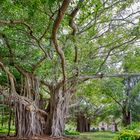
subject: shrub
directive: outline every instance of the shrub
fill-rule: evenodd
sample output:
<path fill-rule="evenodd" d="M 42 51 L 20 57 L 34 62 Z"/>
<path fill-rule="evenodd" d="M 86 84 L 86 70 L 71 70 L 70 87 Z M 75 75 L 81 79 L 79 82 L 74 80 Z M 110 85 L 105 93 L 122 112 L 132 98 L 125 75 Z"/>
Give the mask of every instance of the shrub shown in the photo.
<path fill-rule="evenodd" d="M 73 130 L 67 131 L 69 130 L 65 130 L 65 134 L 68 135 L 80 135 L 80 132 L 78 132 Z"/>
<path fill-rule="evenodd" d="M 92 132 L 98 132 L 100 130 L 97 128 L 93 128 L 89 131 Z"/>
<path fill-rule="evenodd" d="M 128 129 L 124 130 L 120 132 L 115 136 L 114 140 L 140 140 L 140 133 L 136 131 L 132 130 L 126 130 Z"/>
<path fill-rule="evenodd" d="M 140 130 L 140 123 L 138 122 L 134 122 L 129 125 L 127 127 L 128 130 Z"/>

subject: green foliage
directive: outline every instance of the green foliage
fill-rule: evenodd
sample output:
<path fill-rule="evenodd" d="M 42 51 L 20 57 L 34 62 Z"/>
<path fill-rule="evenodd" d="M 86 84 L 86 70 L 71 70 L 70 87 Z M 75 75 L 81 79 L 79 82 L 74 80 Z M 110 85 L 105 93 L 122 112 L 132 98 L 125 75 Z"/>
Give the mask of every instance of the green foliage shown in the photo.
<path fill-rule="evenodd" d="M 134 49 L 131 45 L 132 48 L 128 50 L 127 55 L 125 55 L 123 63 L 123 67 L 129 72 L 139 72 L 140 70 L 140 49 L 139 48 L 135 46 L 135 47 Z"/>
<path fill-rule="evenodd" d="M 6 133 L 7 135 L 8 131 L 8 125 L 7 128 L 2 128 L 0 125 L 1 129 L 0 127 L 0 133 L 5 134 Z M 10 133 L 15 133 L 15 129 L 16 128 L 12 127 L 11 126 Z"/>
<path fill-rule="evenodd" d="M 131 122 L 133 123 L 129 125 L 125 128 L 127 129 L 124 129 L 117 134 L 114 139 L 115 140 L 140 140 L 140 132 L 139 134 L 140 128 L 140 123 L 138 122 Z"/>
<path fill-rule="evenodd" d="M 140 122 L 132 122 L 131 124 L 127 126 L 128 131 L 129 130 L 133 130 L 137 131 L 140 130 Z"/>
<path fill-rule="evenodd" d="M 68 135 L 80 135 L 80 132 L 72 130 L 65 130 L 65 134 Z"/>
<path fill-rule="evenodd" d="M 112 95 L 110 96 L 115 96 L 122 95 L 123 87 L 122 79 L 116 78 L 111 78 L 113 79 L 108 79 L 102 80 L 101 85 L 101 89 L 103 94 L 105 94 L 109 96 Z"/>
<path fill-rule="evenodd" d="M 93 128 L 89 131 L 92 132 L 98 132 L 100 130 L 97 128 Z"/>
<path fill-rule="evenodd" d="M 139 21 L 137 25 L 132 29 L 131 33 L 134 37 L 135 36 L 139 37 L 140 35 L 140 18 Z"/>
<path fill-rule="evenodd" d="M 2 71 L 0 71 L 0 81 L 1 85 L 3 85 L 7 83 L 7 78 L 6 74 Z"/>
<path fill-rule="evenodd" d="M 118 132 L 120 133 L 116 135 L 114 139 L 115 140 L 140 140 L 140 133 L 136 131 L 132 130 L 126 130 L 128 129 L 124 130 L 120 132 Z"/>
<path fill-rule="evenodd" d="M 92 132 L 88 133 L 84 133 L 80 134 L 80 140 L 112 140 L 115 134 L 116 133 L 108 132 L 95 132 L 91 133 Z"/>

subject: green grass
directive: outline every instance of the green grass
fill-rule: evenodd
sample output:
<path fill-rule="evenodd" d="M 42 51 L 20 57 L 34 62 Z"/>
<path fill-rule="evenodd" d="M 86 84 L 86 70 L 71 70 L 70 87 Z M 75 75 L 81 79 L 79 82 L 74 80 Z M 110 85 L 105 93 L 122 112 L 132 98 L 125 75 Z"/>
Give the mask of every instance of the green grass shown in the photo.
<path fill-rule="evenodd" d="M 80 140 L 113 140 L 113 139 L 115 135 L 115 133 L 109 132 L 90 132 L 86 133 L 81 133 L 79 137 L 80 137 Z"/>
<path fill-rule="evenodd" d="M 8 125 L 2 126 L 0 124 L 0 134 L 3 133 L 3 134 L 7 134 L 8 132 Z M 11 127 L 10 133 L 15 133 L 15 128 L 16 127 L 12 126 Z"/>
<path fill-rule="evenodd" d="M 4 128 L 2 129 L 0 129 L 0 133 L 7 134 L 8 133 L 8 129 Z M 15 133 L 15 130 L 10 130 L 10 133 Z"/>

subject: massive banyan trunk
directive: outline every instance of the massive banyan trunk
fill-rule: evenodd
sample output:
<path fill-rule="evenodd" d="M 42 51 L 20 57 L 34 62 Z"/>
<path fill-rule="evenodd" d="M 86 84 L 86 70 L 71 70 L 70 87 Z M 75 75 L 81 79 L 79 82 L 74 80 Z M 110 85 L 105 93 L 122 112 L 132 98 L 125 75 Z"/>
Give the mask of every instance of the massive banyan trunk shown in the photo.
<path fill-rule="evenodd" d="M 51 95 L 50 102 L 47 109 L 48 116 L 47 117 L 46 129 L 45 129 L 48 134 L 51 134 L 51 136 L 56 137 L 63 136 L 64 132 L 65 123 L 68 110 L 68 106 L 71 98 L 71 93 L 67 91 L 64 92 L 61 88 L 61 87 L 57 88 L 52 88 L 51 91 Z"/>
<path fill-rule="evenodd" d="M 77 131 L 82 132 L 89 132 L 90 130 L 90 119 L 86 118 L 83 114 L 78 114 L 77 117 Z"/>
<path fill-rule="evenodd" d="M 27 106 L 23 104 L 19 101 L 20 102 L 16 102 L 16 135 L 19 137 L 27 137 L 39 135 L 43 134 L 43 130 L 44 120 L 43 116 L 33 105 Z"/>
<path fill-rule="evenodd" d="M 58 86 L 50 86 L 50 91 L 51 95 L 50 100 L 47 111 L 47 113 L 42 110 L 39 109 L 39 82 L 37 78 L 33 75 L 29 73 L 18 67 L 17 66 L 18 71 L 22 74 L 23 78 L 23 82 L 18 85 L 18 89 L 15 85 L 14 78 L 12 74 L 0 63 L 0 65 L 8 75 L 9 77 L 10 82 L 11 86 L 11 94 L 12 92 L 11 98 L 14 102 L 16 110 L 16 116 L 15 114 L 16 122 L 16 135 L 19 137 L 28 137 L 32 136 L 39 135 L 45 132 L 46 133 L 56 137 L 61 136 L 64 134 L 64 130 L 66 118 L 68 110 L 68 106 L 71 96 L 70 88 L 69 90 L 64 90 L 63 87 L 56 85 Z M 45 124 L 45 129 L 44 126 L 44 122 Z"/>
<path fill-rule="evenodd" d="M 29 137 L 42 134 L 43 132 L 43 125 L 45 124 L 44 120 L 46 113 L 42 110 L 39 109 L 39 80 L 34 75 L 30 74 L 22 69 L 18 67 L 17 68 L 19 72 L 23 75 L 23 82 L 19 83 L 21 84 L 18 83 L 18 86 L 15 86 L 15 79 L 14 77 L 6 67 L 0 61 L 0 67 L 7 73 L 10 83 L 10 98 L 14 105 L 15 105 L 15 110 L 16 126 L 16 135 L 19 137 Z"/>
<path fill-rule="evenodd" d="M 45 122 L 44 117 L 44 116 L 39 108 L 39 83 L 38 79 L 34 76 L 27 73 L 26 72 L 26 76 L 24 73 L 24 81 L 22 86 L 20 86 L 24 89 L 21 89 L 20 98 L 24 97 L 24 101 L 20 100 L 22 99 L 16 100 L 15 104 L 16 112 L 16 135 L 19 137 L 28 137 L 32 136 L 39 135 L 43 134 L 43 130 Z M 26 100 L 27 99 L 29 100 Z"/>

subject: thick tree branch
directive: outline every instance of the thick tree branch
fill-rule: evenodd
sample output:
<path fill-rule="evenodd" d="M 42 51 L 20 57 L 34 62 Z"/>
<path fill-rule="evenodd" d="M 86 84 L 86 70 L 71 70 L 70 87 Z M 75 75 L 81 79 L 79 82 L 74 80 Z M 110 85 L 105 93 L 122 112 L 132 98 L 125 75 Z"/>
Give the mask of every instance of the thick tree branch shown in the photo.
<path fill-rule="evenodd" d="M 76 7 L 72 12 L 70 15 L 70 17 L 69 26 L 72 28 L 73 32 L 72 30 L 72 35 L 75 35 L 77 28 L 75 24 L 74 19 L 76 16 L 79 10 L 79 6 L 76 6 Z"/>
<path fill-rule="evenodd" d="M 77 6 L 72 12 L 70 16 L 69 26 L 71 27 L 73 31 L 72 30 L 72 35 L 75 36 L 77 28 L 75 24 L 74 19 L 76 16 L 79 10 L 79 6 Z M 74 61 L 76 64 L 78 57 L 78 50 L 76 44 L 75 47 L 75 56 Z"/>
<path fill-rule="evenodd" d="M 28 72 L 20 66 L 19 65 L 15 65 L 15 67 L 20 73 L 26 77 L 27 77 L 27 73 L 30 73 Z"/>
<path fill-rule="evenodd" d="M 77 5 L 73 11 L 71 12 L 70 17 L 69 26 L 72 28 L 73 32 L 72 30 L 72 35 L 75 36 L 76 34 L 77 28 L 74 20 L 80 8 L 79 5 L 82 1 L 79 1 L 78 5 Z M 76 64 L 78 60 L 78 50 L 77 45 L 74 45 L 75 54 L 74 59 L 74 63 Z M 79 72 L 78 67 L 76 67 L 75 71 L 75 75 L 78 76 Z"/>
<path fill-rule="evenodd" d="M 66 69 L 65 58 L 64 53 L 62 49 L 58 44 L 57 39 L 57 32 L 62 20 L 66 10 L 67 9 L 69 4 L 71 0 L 63 0 L 63 2 L 61 8 L 60 8 L 57 16 L 53 26 L 52 33 L 52 42 L 56 50 L 56 51 L 60 57 L 61 61 L 62 70 L 63 74 L 63 81 L 67 80 L 66 79 Z"/>
<path fill-rule="evenodd" d="M 92 79 L 106 78 L 116 78 L 114 77 L 118 78 L 116 77 L 121 78 L 123 78 L 131 76 L 140 76 L 140 73 L 122 73 L 118 74 L 99 74 L 88 76 L 83 76 L 85 75 L 81 76 L 83 75 L 79 76 L 79 80 L 83 80 L 84 81 Z"/>
<path fill-rule="evenodd" d="M 41 84 L 47 86 L 50 90 L 52 87 L 52 86 L 49 82 L 42 80 L 40 80 Z"/>

